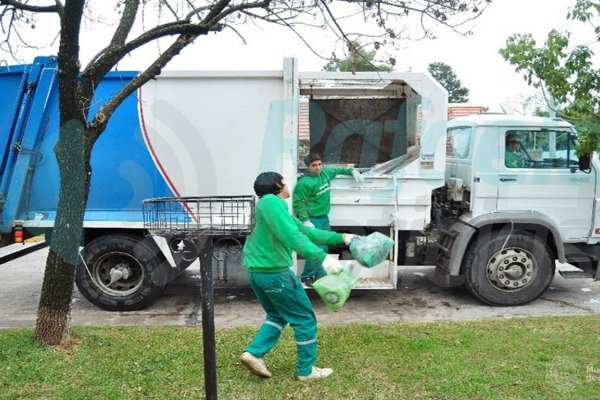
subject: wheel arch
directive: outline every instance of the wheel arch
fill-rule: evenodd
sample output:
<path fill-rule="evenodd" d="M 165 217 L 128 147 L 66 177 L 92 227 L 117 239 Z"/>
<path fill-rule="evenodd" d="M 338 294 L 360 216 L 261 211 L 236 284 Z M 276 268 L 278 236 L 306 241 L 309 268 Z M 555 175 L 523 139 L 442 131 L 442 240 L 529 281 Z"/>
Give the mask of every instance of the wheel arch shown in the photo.
<path fill-rule="evenodd" d="M 496 212 L 498 213 L 483 214 L 471 220 L 457 222 L 450 228 L 458 234 L 451 248 L 451 255 L 448 267 L 449 276 L 458 276 L 464 274 L 465 261 L 468 257 L 469 251 L 482 234 L 495 234 L 502 231 L 511 232 L 523 231 L 528 232 L 539 237 L 543 237 L 553 257 L 561 262 L 566 261 L 564 248 L 561 235 L 554 223 L 545 215 L 533 212 L 522 213 Z"/>

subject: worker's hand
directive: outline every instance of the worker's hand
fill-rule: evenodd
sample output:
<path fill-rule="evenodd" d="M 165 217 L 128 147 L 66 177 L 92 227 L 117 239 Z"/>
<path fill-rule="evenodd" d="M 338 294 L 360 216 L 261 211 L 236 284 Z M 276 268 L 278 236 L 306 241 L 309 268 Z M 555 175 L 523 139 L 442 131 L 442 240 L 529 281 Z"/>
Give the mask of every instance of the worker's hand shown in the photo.
<path fill-rule="evenodd" d="M 303 222 L 304 225 L 311 228 L 315 228 L 314 224 L 309 220 L 307 220 Z"/>
<path fill-rule="evenodd" d="M 353 239 L 357 237 L 359 235 L 356 235 L 348 233 L 344 233 L 343 236 L 343 241 L 346 246 L 349 246 Z"/>
<path fill-rule="evenodd" d="M 343 266 L 338 259 L 335 258 L 329 255 L 328 254 L 324 260 L 323 260 L 322 264 L 325 270 L 328 274 L 338 274 L 342 271 L 344 267 Z"/>
<path fill-rule="evenodd" d="M 352 171 L 352 176 L 353 176 L 356 182 L 361 184 L 364 183 L 364 177 L 359 171 L 355 170 Z"/>

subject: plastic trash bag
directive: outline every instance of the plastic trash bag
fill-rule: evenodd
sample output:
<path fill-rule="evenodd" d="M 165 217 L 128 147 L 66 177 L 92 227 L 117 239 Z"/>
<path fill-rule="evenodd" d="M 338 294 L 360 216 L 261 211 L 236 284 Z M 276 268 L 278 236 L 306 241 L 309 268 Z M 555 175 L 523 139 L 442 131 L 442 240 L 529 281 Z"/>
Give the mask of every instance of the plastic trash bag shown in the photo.
<path fill-rule="evenodd" d="M 339 309 L 344 305 L 350 294 L 352 288 L 357 278 L 353 276 L 348 272 L 343 270 L 338 274 L 329 274 L 315 281 L 312 287 L 319 295 L 325 304 L 327 311 L 335 311 Z"/>
<path fill-rule="evenodd" d="M 394 241 L 389 237 L 379 232 L 375 232 L 367 236 L 360 236 L 353 239 L 349 247 L 352 255 L 363 266 L 370 268 L 384 261 L 388 256 L 394 245 Z"/>

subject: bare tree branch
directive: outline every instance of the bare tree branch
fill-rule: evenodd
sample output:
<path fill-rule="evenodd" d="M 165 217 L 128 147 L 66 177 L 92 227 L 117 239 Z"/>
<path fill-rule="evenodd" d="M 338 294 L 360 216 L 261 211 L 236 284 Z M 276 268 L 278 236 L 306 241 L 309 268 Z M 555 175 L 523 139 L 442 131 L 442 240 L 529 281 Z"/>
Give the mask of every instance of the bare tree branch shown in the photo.
<path fill-rule="evenodd" d="M 187 34 L 182 34 L 177 39 L 169 48 L 154 61 L 151 65 L 132 80 L 108 102 L 96 115 L 90 126 L 92 133 L 90 140 L 95 142 L 104 129 L 110 117 L 121 103 L 126 98 L 145 83 L 159 75 L 163 67 L 177 55 L 184 48 L 195 39 L 199 35 Z"/>
<path fill-rule="evenodd" d="M 38 13 L 54 13 L 59 12 L 60 6 L 57 4 L 50 6 L 34 6 L 27 3 L 22 2 L 13 0 L 0 0 L 0 6 L 11 6 L 19 10 Z"/>
<path fill-rule="evenodd" d="M 114 34 L 111 42 L 109 46 L 114 47 L 120 46 L 124 44 L 132 28 L 137 16 L 137 12 L 139 5 L 139 0 L 127 0 L 125 3 L 125 8 L 119 24 Z"/>

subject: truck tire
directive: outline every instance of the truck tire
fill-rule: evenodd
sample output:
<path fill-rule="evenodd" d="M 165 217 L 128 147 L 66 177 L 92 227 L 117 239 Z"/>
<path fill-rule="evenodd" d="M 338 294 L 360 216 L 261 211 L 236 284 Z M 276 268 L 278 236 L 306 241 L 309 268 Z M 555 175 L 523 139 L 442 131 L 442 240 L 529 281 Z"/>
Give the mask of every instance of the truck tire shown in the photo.
<path fill-rule="evenodd" d="M 512 306 L 525 304 L 536 299 L 548 288 L 555 274 L 555 263 L 545 242 L 536 236 L 526 232 L 515 232 L 510 234 L 504 233 L 496 233 L 491 236 L 487 235 L 478 238 L 467 257 L 465 271 L 465 284 L 468 290 L 479 299 L 487 304 L 499 306 Z"/>
<path fill-rule="evenodd" d="M 85 263 L 78 265 L 76 272 L 76 285 L 83 296 L 93 304 L 103 309 L 111 311 L 126 311 L 142 309 L 150 305 L 161 292 L 166 284 L 171 279 L 170 268 L 162 255 L 146 241 L 131 235 L 118 234 L 103 236 L 92 241 L 84 248 L 82 256 Z"/>

